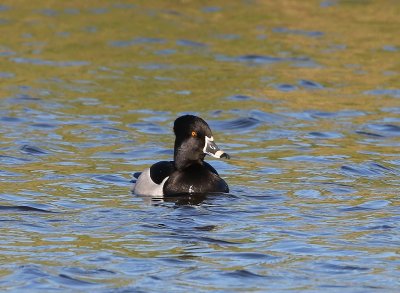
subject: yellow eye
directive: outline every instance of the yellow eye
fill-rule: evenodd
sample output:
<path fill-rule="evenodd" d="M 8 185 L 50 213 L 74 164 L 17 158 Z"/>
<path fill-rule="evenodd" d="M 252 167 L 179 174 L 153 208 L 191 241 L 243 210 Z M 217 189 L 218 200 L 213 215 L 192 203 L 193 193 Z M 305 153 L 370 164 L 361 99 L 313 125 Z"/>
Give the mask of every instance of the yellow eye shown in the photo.
<path fill-rule="evenodd" d="M 194 131 L 192 131 L 191 135 L 193 136 L 191 137 L 196 137 L 197 135 L 198 134 Z"/>

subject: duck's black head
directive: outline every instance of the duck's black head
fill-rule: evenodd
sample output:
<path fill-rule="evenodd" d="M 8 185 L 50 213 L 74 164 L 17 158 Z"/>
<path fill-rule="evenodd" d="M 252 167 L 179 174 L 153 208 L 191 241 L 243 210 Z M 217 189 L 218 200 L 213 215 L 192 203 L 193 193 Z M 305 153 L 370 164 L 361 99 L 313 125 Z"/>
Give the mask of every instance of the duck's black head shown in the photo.
<path fill-rule="evenodd" d="M 174 132 L 176 136 L 174 154 L 175 165 L 178 169 L 182 169 L 194 163 L 200 163 L 203 161 L 206 154 L 210 155 L 217 158 L 229 158 L 229 155 L 219 149 L 215 142 L 210 128 L 206 122 L 199 117 L 191 115 L 185 115 L 176 119 L 174 125 Z"/>

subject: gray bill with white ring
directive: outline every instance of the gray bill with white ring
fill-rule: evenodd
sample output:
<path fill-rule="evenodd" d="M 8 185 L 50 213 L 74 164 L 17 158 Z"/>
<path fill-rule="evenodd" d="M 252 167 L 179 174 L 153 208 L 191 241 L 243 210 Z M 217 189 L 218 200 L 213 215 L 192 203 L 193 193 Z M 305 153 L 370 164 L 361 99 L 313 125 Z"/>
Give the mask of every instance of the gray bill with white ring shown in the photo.
<path fill-rule="evenodd" d="M 217 158 L 224 158 L 229 159 L 230 157 L 228 154 L 219 149 L 219 147 L 215 144 L 214 139 L 212 136 L 210 137 L 205 136 L 205 145 L 203 149 L 203 151 L 204 153 L 214 157 Z"/>

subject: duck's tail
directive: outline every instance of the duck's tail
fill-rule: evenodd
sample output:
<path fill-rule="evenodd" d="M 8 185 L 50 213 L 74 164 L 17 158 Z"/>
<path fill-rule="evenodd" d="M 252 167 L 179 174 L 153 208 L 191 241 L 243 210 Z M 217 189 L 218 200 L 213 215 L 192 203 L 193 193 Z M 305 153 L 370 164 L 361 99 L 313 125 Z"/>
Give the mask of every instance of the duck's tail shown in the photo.
<path fill-rule="evenodd" d="M 135 172 L 133 175 L 134 178 L 129 182 L 133 183 L 136 183 L 137 180 L 142 173 L 143 172 Z"/>

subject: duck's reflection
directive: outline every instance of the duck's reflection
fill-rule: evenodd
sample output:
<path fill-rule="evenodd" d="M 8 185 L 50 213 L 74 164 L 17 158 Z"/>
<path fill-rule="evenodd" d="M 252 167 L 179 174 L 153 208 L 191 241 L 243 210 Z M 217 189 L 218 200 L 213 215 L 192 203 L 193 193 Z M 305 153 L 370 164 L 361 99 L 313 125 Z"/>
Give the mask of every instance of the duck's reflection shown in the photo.
<path fill-rule="evenodd" d="M 177 205 L 198 205 L 202 203 L 207 199 L 208 195 L 209 194 L 183 194 L 181 195 L 164 197 L 163 200 L 165 202 L 174 203 Z"/>
<path fill-rule="evenodd" d="M 211 199 L 217 196 L 225 196 L 228 194 L 224 193 L 205 193 L 199 194 L 194 193 L 192 194 L 180 194 L 172 196 L 163 196 L 159 197 L 149 196 L 140 196 L 145 202 L 152 205 L 156 205 L 162 203 L 174 203 L 179 206 L 188 205 L 197 205 L 201 204 L 208 199 Z"/>

